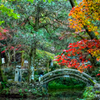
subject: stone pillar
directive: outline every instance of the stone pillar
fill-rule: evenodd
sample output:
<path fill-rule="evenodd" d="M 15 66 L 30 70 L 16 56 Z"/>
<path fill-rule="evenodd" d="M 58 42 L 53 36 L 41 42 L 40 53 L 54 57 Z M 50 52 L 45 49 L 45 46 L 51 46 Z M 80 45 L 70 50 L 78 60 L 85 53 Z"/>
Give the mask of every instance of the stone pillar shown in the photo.
<path fill-rule="evenodd" d="M 52 60 L 50 64 L 51 70 L 52 72 L 53 70 L 53 62 Z"/>
<path fill-rule="evenodd" d="M 32 73 L 30 79 L 30 83 L 32 79 L 33 81 L 34 79 L 34 68 L 35 67 L 31 66 L 31 71 Z"/>
<path fill-rule="evenodd" d="M 50 66 L 53 67 L 53 62 L 52 60 Z"/>
<path fill-rule="evenodd" d="M 22 71 L 23 70 L 19 69 L 19 73 L 18 80 L 20 83 L 22 80 Z"/>
<path fill-rule="evenodd" d="M 39 78 L 39 83 L 41 79 L 41 75 Z"/>
<path fill-rule="evenodd" d="M 41 81 L 41 77 L 44 75 L 40 75 L 39 78 L 39 83 Z"/>
<path fill-rule="evenodd" d="M 15 71 L 15 81 L 17 82 L 21 82 L 22 78 L 21 68 L 20 70 L 21 66 L 17 65 Z"/>
<path fill-rule="evenodd" d="M 18 83 L 18 81 L 19 69 L 17 67 L 15 70 L 15 81 L 17 81 Z"/>

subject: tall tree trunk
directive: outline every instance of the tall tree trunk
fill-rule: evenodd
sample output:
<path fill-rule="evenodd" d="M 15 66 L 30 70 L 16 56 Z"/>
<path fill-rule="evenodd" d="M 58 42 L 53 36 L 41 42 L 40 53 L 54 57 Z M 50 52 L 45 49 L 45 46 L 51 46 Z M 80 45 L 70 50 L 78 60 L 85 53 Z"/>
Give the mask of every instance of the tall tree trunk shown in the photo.
<path fill-rule="evenodd" d="M 1 51 L 0 54 L 0 81 L 3 82 L 4 82 L 3 75 L 1 67 L 2 66 L 1 55 Z M 3 89 L 3 85 L 2 88 L 0 89 Z"/>
<path fill-rule="evenodd" d="M 32 42 L 30 55 L 29 68 L 29 79 L 28 79 L 30 83 L 31 81 L 30 79 L 32 74 L 31 68 L 33 65 L 34 69 L 36 66 L 35 65 L 36 51 L 37 45 L 36 34 L 33 34 L 33 38 Z M 38 32 L 39 26 L 39 19 L 40 9 L 39 4 L 38 2 L 36 9 L 37 12 L 35 18 L 35 26 L 34 30 L 37 32 Z"/>
<path fill-rule="evenodd" d="M 24 60 L 23 55 L 24 53 L 22 51 L 21 56 L 21 67 L 25 66 L 24 65 Z"/>
<path fill-rule="evenodd" d="M 28 69 L 29 73 L 28 82 L 31 82 L 31 77 L 32 73 L 31 68 L 33 65 L 33 49 L 34 51 L 33 47 L 35 46 L 31 45 L 31 50 L 29 55 L 30 57 L 29 64 L 29 68 Z"/>
<path fill-rule="evenodd" d="M 7 53 L 6 57 L 7 59 L 7 67 L 9 67 L 11 60 L 10 56 L 11 58 L 10 53 L 10 49 Z"/>
<path fill-rule="evenodd" d="M 72 8 L 76 6 L 75 5 L 74 0 L 69 0 L 70 4 L 71 4 Z"/>
<path fill-rule="evenodd" d="M 13 49 L 14 59 L 14 66 L 16 69 L 16 57 L 15 48 Z"/>

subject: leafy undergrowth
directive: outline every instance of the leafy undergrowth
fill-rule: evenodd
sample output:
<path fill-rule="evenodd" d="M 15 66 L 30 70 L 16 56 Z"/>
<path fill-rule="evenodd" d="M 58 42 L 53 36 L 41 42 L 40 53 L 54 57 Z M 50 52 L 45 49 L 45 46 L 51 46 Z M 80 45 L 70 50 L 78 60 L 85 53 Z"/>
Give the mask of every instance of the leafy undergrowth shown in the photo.
<path fill-rule="evenodd" d="M 56 83 L 58 82 L 52 81 L 54 82 L 51 82 L 48 86 L 49 91 L 51 89 L 72 89 L 77 88 L 78 89 L 86 87 L 85 86 L 85 84 L 78 84 L 72 85 L 71 83 L 71 85 Z"/>
<path fill-rule="evenodd" d="M 46 95 L 46 91 L 44 90 L 43 92 L 40 87 L 34 86 L 33 84 L 23 83 L 10 83 L 8 84 L 7 84 L 6 88 L 5 88 L 1 91 L 0 92 L 0 96 L 3 97 L 17 98 L 23 98 L 21 97 L 26 98 L 26 97 L 35 98 L 40 97 Z"/>

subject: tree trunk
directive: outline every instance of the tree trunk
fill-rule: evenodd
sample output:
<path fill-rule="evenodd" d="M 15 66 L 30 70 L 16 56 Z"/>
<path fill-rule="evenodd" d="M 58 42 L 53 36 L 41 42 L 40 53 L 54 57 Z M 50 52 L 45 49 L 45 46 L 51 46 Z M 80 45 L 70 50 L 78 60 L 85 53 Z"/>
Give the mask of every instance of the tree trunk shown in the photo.
<path fill-rule="evenodd" d="M 47 61 L 46 71 L 49 72 L 49 61 Z"/>
<path fill-rule="evenodd" d="M 30 79 L 32 74 L 31 67 L 32 65 L 34 68 L 34 70 L 36 66 L 35 65 L 36 51 L 37 45 L 36 34 L 33 34 L 33 40 L 31 48 L 30 56 L 29 69 L 29 80 L 31 83 Z M 34 30 L 37 32 L 38 32 L 39 26 L 39 19 L 40 9 L 39 4 L 38 2 L 36 9 L 37 12 L 35 18 L 35 26 Z"/>
<path fill-rule="evenodd" d="M 70 4 L 71 4 L 72 8 L 76 6 L 75 5 L 74 0 L 69 0 Z"/>
<path fill-rule="evenodd" d="M 24 65 L 24 63 L 23 52 L 21 54 L 21 67 L 25 66 Z"/>
<path fill-rule="evenodd" d="M 32 64 L 33 60 L 32 62 L 33 58 L 32 60 L 33 56 L 33 48 L 31 44 L 31 50 L 29 55 L 30 55 L 29 65 L 28 70 L 29 75 L 28 76 L 28 82 L 30 82 L 31 74 L 32 74 L 31 70 L 31 66 L 33 63 Z"/>
<path fill-rule="evenodd" d="M 14 66 L 16 69 L 16 57 L 15 48 L 13 49 L 14 57 Z"/>
<path fill-rule="evenodd" d="M 10 54 L 10 49 L 7 53 L 6 57 L 7 59 L 7 67 L 9 67 L 11 61 Z"/>
<path fill-rule="evenodd" d="M 0 53 L 0 82 L 4 82 L 3 75 L 1 67 L 2 66 L 1 55 L 1 51 Z M 0 88 L 3 89 L 3 86 Z"/>

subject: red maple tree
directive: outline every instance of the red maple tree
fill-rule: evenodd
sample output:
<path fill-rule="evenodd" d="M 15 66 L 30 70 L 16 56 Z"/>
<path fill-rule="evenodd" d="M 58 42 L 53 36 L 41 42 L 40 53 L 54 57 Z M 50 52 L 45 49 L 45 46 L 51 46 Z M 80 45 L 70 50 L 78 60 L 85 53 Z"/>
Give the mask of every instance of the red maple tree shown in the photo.
<path fill-rule="evenodd" d="M 92 39 L 94 40 L 84 40 L 86 39 L 73 43 L 71 43 L 68 45 L 68 49 L 67 50 L 63 50 L 63 53 L 60 55 L 56 56 L 56 58 L 57 59 L 53 60 L 58 62 L 58 64 L 62 65 L 66 65 L 68 67 L 72 67 L 76 68 L 80 71 L 82 71 L 87 68 L 89 67 L 90 68 L 92 67 L 92 63 L 88 63 L 90 62 L 89 61 L 91 62 L 91 59 L 86 57 L 89 55 L 92 57 L 96 57 L 99 58 L 100 56 L 97 55 L 100 53 L 100 40 Z"/>

